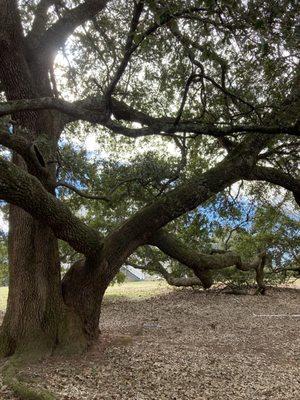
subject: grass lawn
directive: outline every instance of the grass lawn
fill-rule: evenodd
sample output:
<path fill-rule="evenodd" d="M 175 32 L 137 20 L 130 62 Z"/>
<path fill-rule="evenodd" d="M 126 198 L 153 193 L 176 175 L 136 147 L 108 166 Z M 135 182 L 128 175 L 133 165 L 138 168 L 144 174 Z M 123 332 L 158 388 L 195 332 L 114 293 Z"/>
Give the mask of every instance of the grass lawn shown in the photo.
<path fill-rule="evenodd" d="M 7 301 L 8 291 L 8 287 L 0 287 L 0 310 L 5 310 Z"/>
<path fill-rule="evenodd" d="M 108 288 L 104 296 L 109 299 L 112 298 L 120 298 L 125 297 L 131 299 L 142 299 L 152 297 L 156 295 L 168 292 L 172 288 L 163 280 L 159 281 L 150 281 L 132 282 L 128 282 L 121 284 L 116 284 Z"/>
<path fill-rule="evenodd" d="M 110 286 L 106 291 L 105 298 L 111 299 L 116 298 L 142 299 L 152 297 L 156 295 L 168 292 L 170 290 L 170 286 L 164 281 L 142 281 L 140 282 L 128 282 L 121 284 L 115 284 L 114 286 Z M 5 310 L 6 306 L 8 291 L 8 287 L 0 287 L 0 310 Z"/>

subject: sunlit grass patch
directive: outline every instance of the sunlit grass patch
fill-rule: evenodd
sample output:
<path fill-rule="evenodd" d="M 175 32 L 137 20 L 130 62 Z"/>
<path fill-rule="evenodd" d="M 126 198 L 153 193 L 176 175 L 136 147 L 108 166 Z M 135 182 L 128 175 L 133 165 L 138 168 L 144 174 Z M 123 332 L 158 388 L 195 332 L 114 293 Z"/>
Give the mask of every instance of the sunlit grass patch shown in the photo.
<path fill-rule="evenodd" d="M 8 292 L 8 287 L 0 287 L 0 310 L 5 310 L 6 308 Z"/>
<path fill-rule="evenodd" d="M 105 294 L 105 298 L 109 299 L 114 298 L 118 298 L 141 299 L 148 298 L 164 293 L 166 293 L 172 289 L 166 282 L 161 280 L 162 281 L 148 281 L 132 282 L 128 282 L 121 284 L 115 284 L 114 286 L 110 286 L 107 290 Z"/>
<path fill-rule="evenodd" d="M 172 289 L 165 281 L 141 281 L 139 282 L 127 282 L 120 284 L 116 284 L 108 288 L 105 294 L 105 298 L 109 299 L 114 298 L 118 298 L 141 299 L 148 298 L 164 293 L 166 293 Z M 8 292 L 8 287 L 0 287 L 0 310 L 5 310 L 6 308 Z"/>

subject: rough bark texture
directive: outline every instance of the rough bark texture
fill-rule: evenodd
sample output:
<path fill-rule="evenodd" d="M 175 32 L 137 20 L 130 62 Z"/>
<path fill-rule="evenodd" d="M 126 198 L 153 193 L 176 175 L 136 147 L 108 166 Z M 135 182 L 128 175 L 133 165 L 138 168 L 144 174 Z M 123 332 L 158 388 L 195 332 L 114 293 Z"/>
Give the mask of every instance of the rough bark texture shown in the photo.
<path fill-rule="evenodd" d="M 9 262 L 10 266 L 10 286 L 7 309 L 1 333 L 9 343 L 7 349 L 3 349 L 5 355 L 11 354 L 16 350 L 22 350 L 27 346 L 37 349 L 41 345 L 49 345 L 57 337 L 58 325 L 58 317 L 61 313 L 60 282 L 60 273 L 58 261 L 57 241 L 50 229 L 38 222 L 15 206 L 10 212 Z"/>
<path fill-rule="evenodd" d="M 102 275 L 102 270 L 101 266 L 97 266 L 96 268 L 87 261 L 83 260 L 80 260 L 74 263 L 64 277 L 62 283 L 62 291 L 65 304 L 80 317 L 86 338 L 91 341 L 98 337 L 99 331 L 99 323 L 102 299 L 109 282 L 106 277 Z"/>
<path fill-rule="evenodd" d="M 9 262 L 10 286 L 7 309 L 0 335 L 0 353 L 6 356 L 14 353 L 27 352 L 49 353 L 60 340 L 65 341 L 65 334 L 61 331 L 66 329 L 70 319 L 63 301 L 61 290 L 60 270 L 57 240 L 51 229 L 41 221 L 37 221 L 30 215 L 18 207 L 11 204 L 9 222 Z M 51 87 L 48 76 L 48 65 L 39 62 L 24 44 L 24 38 L 15 1 L 2 1 L 0 3 L 2 28 L 0 35 L 1 50 L 0 77 L 8 100 L 14 100 L 44 96 L 52 96 Z M 47 161 L 55 159 L 57 142 L 61 131 L 60 120 L 60 115 L 54 111 L 29 112 L 16 113 L 12 116 L 22 127 L 28 129 L 30 139 L 38 143 L 42 155 L 47 165 Z M 31 164 L 27 165 L 19 155 L 13 154 L 13 161 L 18 167 L 28 170 L 43 182 L 42 178 Z M 55 164 L 49 164 L 48 171 L 50 176 L 55 176 Z"/>

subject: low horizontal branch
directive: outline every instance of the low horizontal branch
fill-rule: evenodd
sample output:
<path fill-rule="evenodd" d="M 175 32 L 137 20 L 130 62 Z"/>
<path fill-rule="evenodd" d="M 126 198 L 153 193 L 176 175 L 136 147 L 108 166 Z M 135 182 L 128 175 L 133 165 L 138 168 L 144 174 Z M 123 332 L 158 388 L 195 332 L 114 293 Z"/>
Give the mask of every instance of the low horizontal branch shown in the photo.
<path fill-rule="evenodd" d="M 233 252 L 226 252 L 210 254 L 206 254 L 190 248 L 174 236 L 163 230 L 159 230 L 149 242 L 152 245 L 156 246 L 164 253 L 183 264 L 191 269 L 204 287 L 209 288 L 213 283 L 211 272 L 233 266 L 240 270 L 245 271 L 252 270 L 256 271 L 257 283 L 261 286 L 263 283 L 259 281 L 262 272 L 260 269 L 263 260 L 266 254 L 262 252 L 258 254 L 249 262 L 242 262 L 241 257 L 237 254 Z M 160 273 L 164 272 L 161 269 Z"/>
<path fill-rule="evenodd" d="M 174 276 L 165 269 L 160 262 L 156 261 L 157 262 L 151 262 L 142 267 L 142 265 L 130 262 L 129 265 L 135 268 L 145 271 L 151 272 L 155 272 L 162 276 L 167 282 L 169 285 L 179 287 L 188 287 L 203 286 L 203 282 L 197 277 L 196 276 L 190 277 L 176 277 Z"/>
<path fill-rule="evenodd" d="M 95 99 L 88 99 L 71 103 L 62 99 L 52 98 L 25 99 L 3 103 L 0 103 L 0 116 L 8 115 L 16 112 L 28 110 L 37 111 L 35 110 L 55 109 L 65 114 L 69 117 L 66 122 L 79 119 L 104 126 L 116 133 L 122 134 L 129 137 L 135 137 L 155 135 L 173 135 L 177 133 L 189 133 L 195 135 L 206 135 L 216 137 L 221 137 L 234 134 L 261 133 L 270 135 L 281 134 L 286 134 L 300 136 L 300 125 L 296 124 L 288 126 L 252 125 L 238 125 L 223 127 L 222 128 L 215 125 L 206 126 L 195 121 L 182 121 L 176 125 L 175 119 L 170 117 L 162 118 L 155 118 L 128 106 L 126 104 L 116 100 L 112 100 L 112 111 L 115 117 L 119 120 L 124 120 L 130 122 L 138 122 L 147 126 L 140 128 L 129 128 L 115 121 L 107 120 L 106 106 L 103 98 L 99 97 Z"/>

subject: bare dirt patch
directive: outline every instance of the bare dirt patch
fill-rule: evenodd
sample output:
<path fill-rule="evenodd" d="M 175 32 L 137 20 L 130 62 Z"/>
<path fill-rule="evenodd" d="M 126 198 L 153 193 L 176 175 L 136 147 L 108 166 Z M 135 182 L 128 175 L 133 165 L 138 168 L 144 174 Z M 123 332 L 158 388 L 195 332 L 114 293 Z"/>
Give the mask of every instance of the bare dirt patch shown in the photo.
<path fill-rule="evenodd" d="M 84 356 L 65 359 L 54 357 L 38 366 L 33 366 L 26 372 L 42 386 L 53 391 L 61 400 L 126 400 L 176 400 L 186 399 L 209 400 L 226 399 L 293 400 L 299 398 L 300 376 L 300 337 L 299 333 L 300 313 L 300 291 L 296 289 L 270 289 L 266 296 L 239 296 L 209 291 L 177 290 L 169 294 L 141 300 L 112 299 L 106 300 L 103 309 L 101 326 L 102 334 L 98 343 Z M 7 400 L 16 399 L 7 388 L 3 387 L 0 391 L 0 398 Z"/>

